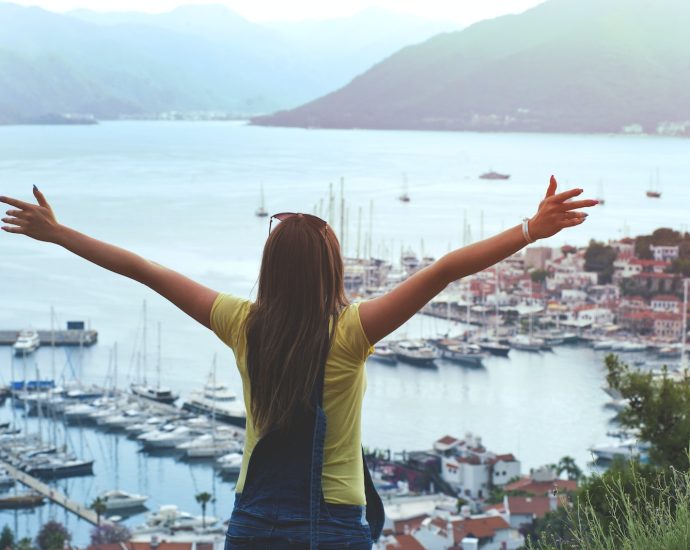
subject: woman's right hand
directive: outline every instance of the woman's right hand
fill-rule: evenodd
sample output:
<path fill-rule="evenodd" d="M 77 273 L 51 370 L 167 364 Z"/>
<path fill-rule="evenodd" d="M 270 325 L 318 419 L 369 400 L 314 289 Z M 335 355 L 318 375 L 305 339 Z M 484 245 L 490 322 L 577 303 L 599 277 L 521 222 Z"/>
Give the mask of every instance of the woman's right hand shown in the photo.
<path fill-rule="evenodd" d="M 1 228 L 6 232 L 25 235 L 34 239 L 47 242 L 57 242 L 58 235 L 60 227 L 49 204 L 41 192 L 34 186 L 32 191 L 39 204 L 33 204 L 0 195 L 0 202 L 7 204 L 16 208 L 8 210 L 5 214 L 9 217 L 3 217 L 2 222 L 9 224 Z"/>
<path fill-rule="evenodd" d="M 555 177 L 551 176 L 550 183 L 545 197 L 541 202 L 537 212 L 529 221 L 528 227 L 530 236 L 533 240 L 546 238 L 554 235 L 563 229 L 581 224 L 586 219 L 587 214 L 576 210 L 583 208 L 595 206 L 599 201 L 588 199 L 575 201 L 569 200 L 580 195 L 584 191 L 580 189 L 574 189 L 556 194 L 557 184 Z"/>

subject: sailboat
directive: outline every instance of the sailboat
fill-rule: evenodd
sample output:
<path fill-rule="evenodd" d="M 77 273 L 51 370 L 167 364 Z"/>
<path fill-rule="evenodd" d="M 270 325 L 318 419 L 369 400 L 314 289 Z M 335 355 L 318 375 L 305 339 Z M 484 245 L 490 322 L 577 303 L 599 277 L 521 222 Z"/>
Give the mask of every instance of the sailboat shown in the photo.
<path fill-rule="evenodd" d="M 157 368 L 157 383 L 155 387 L 147 384 L 145 374 L 143 382 L 138 382 L 130 384 L 130 391 L 136 396 L 160 403 L 167 404 L 172 404 L 180 397 L 169 388 L 160 385 L 161 357 L 161 338 L 160 321 L 158 324 L 158 345 Z M 144 370 L 146 367 L 146 340 L 147 336 L 146 327 L 146 303 L 144 300 L 143 307 L 143 352 Z"/>
<path fill-rule="evenodd" d="M 256 211 L 255 210 L 255 215 L 258 217 L 267 217 L 268 213 L 265 208 L 265 206 L 263 184 L 261 184 L 260 199 L 260 204 Z"/>
<path fill-rule="evenodd" d="M 402 202 L 410 202 L 410 197 L 408 191 L 408 183 L 407 176 L 405 173 L 403 176 L 403 191 L 401 195 L 397 198 Z"/>
<path fill-rule="evenodd" d="M 650 184 L 649 188 L 646 192 L 646 196 L 649 198 L 660 198 L 661 196 L 659 177 L 659 172 L 657 168 L 656 175 L 656 182 L 652 181 L 652 177 L 650 175 Z"/>

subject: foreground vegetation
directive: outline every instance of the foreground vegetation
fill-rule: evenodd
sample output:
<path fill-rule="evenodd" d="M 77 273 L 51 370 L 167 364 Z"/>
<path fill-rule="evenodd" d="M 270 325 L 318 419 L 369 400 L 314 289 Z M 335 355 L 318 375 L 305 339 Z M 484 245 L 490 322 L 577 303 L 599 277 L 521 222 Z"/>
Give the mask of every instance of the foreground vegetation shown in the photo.
<path fill-rule="evenodd" d="M 631 404 L 619 417 L 622 427 L 638 429 L 641 439 L 650 445 L 648 465 L 622 461 L 614 462 L 604 474 L 583 478 L 578 492 L 570 496 L 570 506 L 561 508 L 537 521 L 533 532 L 527 534 L 527 547 L 534 550 L 589 549 L 594 550 L 677 550 L 690 548 L 690 463 L 688 449 L 690 434 L 690 380 L 687 376 L 677 382 L 664 375 L 657 377 L 631 369 L 612 354 L 606 360 L 608 386 L 618 390 Z"/>

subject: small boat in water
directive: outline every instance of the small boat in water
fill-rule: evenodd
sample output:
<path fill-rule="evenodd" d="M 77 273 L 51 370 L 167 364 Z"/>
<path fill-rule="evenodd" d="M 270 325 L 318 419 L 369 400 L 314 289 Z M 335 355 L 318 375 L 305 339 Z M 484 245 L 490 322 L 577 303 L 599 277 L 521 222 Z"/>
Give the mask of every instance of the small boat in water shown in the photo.
<path fill-rule="evenodd" d="M 241 468 L 243 455 L 237 452 L 233 452 L 228 454 L 224 455 L 217 459 L 216 463 L 221 472 L 221 473 L 234 475 L 239 474 Z"/>
<path fill-rule="evenodd" d="M 526 335 L 517 335 L 509 340 L 510 346 L 515 349 L 523 351 L 538 352 L 545 349 L 546 344 L 543 339 L 533 337 Z"/>
<path fill-rule="evenodd" d="M 263 184 L 261 184 L 260 200 L 260 204 L 256 211 L 255 210 L 255 215 L 258 217 L 267 217 L 268 213 L 265 207 L 264 195 Z"/>
<path fill-rule="evenodd" d="M 499 173 L 494 171 L 490 171 L 485 173 L 484 173 L 479 176 L 480 179 L 495 180 L 506 180 L 510 178 L 510 175 L 506 174 Z"/>
<path fill-rule="evenodd" d="M 605 462 L 612 461 L 617 458 L 621 458 L 625 460 L 638 459 L 645 450 L 646 446 L 635 439 L 625 440 L 618 444 L 607 444 L 592 446 L 589 450 L 597 459 Z"/>
<path fill-rule="evenodd" d="M 196 528 L 207 527 L 214 525 L 219 521 L 218 518 L 211 516 L 196 516 L 180 510 L 174 505 L 161 505 L 158 512 L 149 513 L 146 518 L 146 523 L 134 529 L 132 534 L 156 533 L 163 529 L 174 532 L 179 531 L 192 531 Z"/>
<path fill-rule="evenodd" d="M 453 339 L 437 339 L 430 341 L 438 351 L 442 359 L 473 367 L 483 367 L 484 354 L 479 346 L 474 344 L 470 344 Z"/>
<path fill-rule="evenodd" d="M 481 340 L 478 344 L 481 349 L 489 353 L 494 356 L 507 357 L 510 351 L 510 346 L 501 343 L 497 340 Z"/>
<path fill-rule="evenodd" d="M 398 360 L 418 366 L 427 367 L 435 367 L 434 361 L 438 358 L 436 351 L 424 341 L 404 340 L 390 344 L 391 350 L 395 353 Z"/>
<path fill-rule="evenodd" d="M 129 509 L 143 507 L 148 498 L 148 496 L 137 494 L 129 493 L 125 491 L 117 490 L 112 490 L 101 493 L 99 497 L 108 511 Z"/>
<path fill-rule="evenodd" d="M 35 351 L 40 345 L 40 340 L 37 331 L 31 329 L 25 330 L 19 332 L 16 342 L 13 345 L 14 354 L 18 356 L 27 355 Z"/>
<path fill-rule="evenodd" d="M 7 496 L 0 498 L 0 509 L 12 509 L 31 508 L 43 505 L 45 500 L 42 495 L 34 493 L 25 493 L 27 494 L 22 494 Z"/>
<path fill-rule="evenodd" d="M 371 356 L 372 358 L 384 363 L 393 364 L 397 363 L 397 358 L 395 352 L 390 348 L 388 344 L 384 343 L 377 343 L 374 351 Z"/>

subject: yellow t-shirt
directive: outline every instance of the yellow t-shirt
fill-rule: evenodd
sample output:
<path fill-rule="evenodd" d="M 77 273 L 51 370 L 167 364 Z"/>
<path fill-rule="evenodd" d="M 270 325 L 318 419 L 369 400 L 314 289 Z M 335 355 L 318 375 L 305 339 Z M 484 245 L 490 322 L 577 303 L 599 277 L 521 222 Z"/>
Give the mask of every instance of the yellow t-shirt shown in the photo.
<path fill-rule="evenodd" d="M 374 350 L 367 340 L 362 327 L 358 311 L 359 303 L 348 305 L 343 311 L 337 322 L 333 345 L 327 359 L 325 371 L 323 404 L 327 420 L 322 477 L 322 489 L 327 503 L 366 505 L 361 448 L 361 408 L 366 386 L 365 360 Z M 251 417 L 249 379 L 246 360 L 247 342 L 243 326 L 252 302 L 221 292 L 214 301 L 211 311 L 211 328 L 218 337 L 233 350 L 242 380 L 244 401 L 247 411 L 247 430 L 242 465 L 235 491 L 242 492 L 250 456 L 257 440 Z"/>

